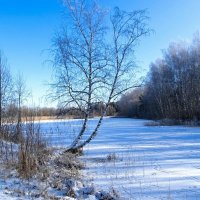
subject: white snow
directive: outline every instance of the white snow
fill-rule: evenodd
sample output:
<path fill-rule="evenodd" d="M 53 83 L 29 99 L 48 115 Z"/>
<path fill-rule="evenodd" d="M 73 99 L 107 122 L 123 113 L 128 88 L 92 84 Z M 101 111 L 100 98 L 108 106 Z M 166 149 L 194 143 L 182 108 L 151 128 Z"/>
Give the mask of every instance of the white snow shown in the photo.
<path fill-rule="evenodd" d="M 106 190 L 112 187 L 122 195 L 123 199 L 140 199 L 144 200 L 157 199 L 188 199 L 200 199 L 200 128 L 193 127 L 175 126 L 156 127 L 144 126 L 146 122 L 145 120 L 124 119 L 110 119 L 105 121 L 97 137 L 86 149 L 85 159 L 88 167 L 85 171 L 87 179 L 89 176 L 94 182 L 94 184 Z M 94 162 L 94 158 L 100 157 L 104 158 L 113 153 L 118 157 L 114 161 Z"/>
<path fill-rule="evenodd" d="M 86 168 L 83 172 L 85 176 L 85 180 L 93 184 L 100 190 L 102 189 L 106 191 L 113 189 L 124 199 L 149 200 L 155 200 L 159 199 L 166 200 L 196 200 L 200 199 L 200 127 L 170 126 L 144 126 L 147 120 L 143 120 L 122 118 L 106 118 L 103 123 L 97 136 L 84 150 L 84 155 L 81 159 L 86 163 Z M 41 128 L 44 132 L 44 136 L 50 145 L 58 147 L 64 147 L 70 144 L 80 127 L 82 120 L 72 120 L 68 121 L 61 121 L 42 123 Z M 92 128 L 98 120 L 94 119 L 90 121 L 90 127 L 88 127 L 87 133 L 91 133 Z M 0 188 L 0 199 L 11 200 L 16 199 L 4 197 L 3 190 Z"/>
<path fill-rule="evenodd" d="M 87 167 L 84 172 L 86 180 L 93 182 L 97 187 L 106 190 L 113 188 L 121 195 L 123 199 L 140 199 L 144 200 L 157 199 L 182 199 L 180 200 L 200 199 L 200 128 L 195 127 L 175 126 L 144 126 L 147 120 L 143 120 L 122 118 L 109 118 L 104 120 L 103 124 L 96 138 L 85 149 L 83 159 L 86 163 Z M 64 146 L 68 144 L 70 139 L 73 140 L 73 134 L 79 129 L 81 121 L 75 121 L 65 122 L 65 124 L 61 124 L 61 134 L 48 135 L 51 139 L 51 144 Z M 116 159 L 110 161 L 105 158 L 112 154 L 116 155 Z M 96 120 L 90 120 L 90 126 L 94 127 Z M 88 133 L 90 133 L 92 128 L 88 128 Z M 65 134 L 67 130 L 68 135 Z M 55 123 L 51 125 L 55 126 Z"/>
<path fill-rule="evenodd" d="M 3 200 L 16 200 L 16 198 L 12 197 L 7 194 L 4 194 L 3 191 L 0 191 L 0 199 Z"/>

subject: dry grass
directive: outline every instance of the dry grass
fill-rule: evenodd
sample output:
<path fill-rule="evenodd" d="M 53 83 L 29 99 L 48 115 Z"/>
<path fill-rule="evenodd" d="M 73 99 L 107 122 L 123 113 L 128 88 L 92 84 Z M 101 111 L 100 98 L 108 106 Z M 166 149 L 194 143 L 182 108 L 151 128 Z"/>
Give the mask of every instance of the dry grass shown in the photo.
<path fill-rule="evenodd" d="M 160 120 L 152 121 L 145 123 L 145 126 L 172 126 L 177 125 L 181 125 L 185 124 L 180 120 L 172 119 L 164 119 Z"/>
<path fill-rule="evenodd" d="M 42 121 L 53 120 L 51 121 L 55 120 L 59 120 L 60 119 L 61 120 L 70 119 L 74 119 L 77 117 L 73 116 L 64 116 L 60 117 L 56 116 L 34 116 L 34 121 Z M 33 119 L 33 117 L 24 117 L 23 116 L 22 121 L 26 122 L 27 121 L 32 121 Z"/>
<path fill-rule="evenodd" d="M 64 171 L 59 174 L 63 174 L 61 173 L 65 172 L 64 176 L 69 178 L 73 178 L 78 179 L 76 178 L 80 177 L 80 170 L 84 168 L 84 164 L 78 159 L 77 155 L 76 155 L 72 153 L 63 153 L 54 159 L 54 162 L 60 172 L 61 171 L 63 170 Z"/>
<path fill-rule="evenodd" d="M 146 123 L 145 122 L 145 126 L 172 126 L 179 125 L 190 126 L 194 127 L 196 126 L 200 126 L 200 121 L 194 120 L 185 120 L 169 119 L 162 119 L 160 120 L 151 121 Z"/>
<path fill-rule="evenodd" d="M 39 121 L 50 120 L 54 120 L 59 119 L 55 116 L 34 116 L 34 121 Z M 26 122 L 24 121 L 32 121 L 33 119 L 33 117 L 29 116 L 31 117 L 24 117 L 23 116 L 22 121 Z"/>
<path fill-rule="evenodd" d="M 41 160 L 46 157 L 46 146 L 44 141 L 42 141 L 41 135 L 39 127 L 36 127 L 34 121 L 29 122 L 31 123 L 26 123 L 22 129 L 23 138 L 20 142 L 18 154 L 18 158 L 17 169 L 20 176 L 24 178 L 29 178 L 33 176 L 37 171 L 40 165 L 41 165 L 45 162 Z"/>
<path fill-rule="evenodd" d="M 0 147 L 1 163 L 7 166 L 7 168 L 15 168 L 17 171 L 19 176 L 27 179 L 31 177 L 36 174 L 40 167 L 45 164 L 45 161 L 48 156 L 49 152 L 46 144 L 41 135 L 40 126 L 35 124 L 33 120 L 27 123 L 11 123 L 5 124 L 1 126 L 0 143 Z"/>

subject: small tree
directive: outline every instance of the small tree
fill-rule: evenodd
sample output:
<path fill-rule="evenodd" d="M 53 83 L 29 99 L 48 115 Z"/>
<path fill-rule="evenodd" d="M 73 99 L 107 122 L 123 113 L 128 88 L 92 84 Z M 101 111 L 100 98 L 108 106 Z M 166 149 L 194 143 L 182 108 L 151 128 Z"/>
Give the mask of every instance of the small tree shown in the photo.
<path fill-rule="evenodd" d="M 3 122 L 6 118 L 6 110 L 9 105 L 12 102 L 13 98 L 13 90 L 12 77 L 10 73 L 9 68 L 8 68 L 6 59 L 1 51 L 0 52 L 0 133 L 2 130 L 2 126 Z"/>
<path fill-rule="evenodd" d="M 56 81 L 52 85 L 55 90 L 53 97 L 55 99 L 59 99 L 62 104 L 66 106 L 76 106 L 83 112 L 84 120 L 82 127 L 80 131 L 68 150 L 71 151 L 76 151 L 80 149 L 90 142 L 96 135 L 111 101 L 113 101 L 122 93 L 135 86 L 133 81 L 135 64 L 133 60 L 133 55 L 134 49 L 140 38 L 145 35 L 149 34 L 150 30 L 146 24 L 147 19 L 146 12 L 142 10 L 130 12 L 122 11 L 116 7 L 110 17 L 110 26 L 105 26 L 107 13 L 103 10 L 94 2 L 88 5 L 83 0 L 79 1 L 66 0 L 63 4 L 67 7 L 69 14 L 69 18 L 68 27 L 64 29 L 61 33 L 56 36 L 54 44 L 55 48 L 53 52 L 54 56 L 56 76 Z M 91 107 L 94 102 L 103 102 L 104 105 L 102 113 L 92 133 L 84 141 L 82 138 L 86 130 L 87 125 L 91 110 Z"/>
<path fill-rule="evenodd" d="M 21 136 L 22 132 L 21 128 L 22 124 L 22 106 L 24 102 L 25 102 L 27 98 L 30 94 L 26 88 L 26 85 L 22 75 L 20 74 L 19 74 L 16 79 L 15 82 L 15 99 L 17 106 L 17 117 L 16 134 L 16 138 L 17 140 L 21 139 L 22 135 Z"/>

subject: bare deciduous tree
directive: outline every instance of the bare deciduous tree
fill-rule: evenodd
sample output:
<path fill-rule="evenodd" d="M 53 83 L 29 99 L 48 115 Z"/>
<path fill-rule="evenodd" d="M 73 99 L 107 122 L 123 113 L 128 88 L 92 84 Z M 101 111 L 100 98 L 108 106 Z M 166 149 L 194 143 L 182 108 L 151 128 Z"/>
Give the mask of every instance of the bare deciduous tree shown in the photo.
<path fill-rule="evenodd" d="M 2 124 L 6 118 L 6 109 L 9 104 L 10 104 L 13 99 L 13 96 L 12 77 L 10 73 L 9 68 L 8 68 L 6 59 L 1 51 L 0 52 L 0 129 L 1 131 Z"/>
<path fill-rule="evenodd" d="M 25 82 L 22 75 L 20 74 L 19 74 L 16 79 L 15 84 L 15 95 L 16 101 L 15 99 L 17 106 L 17 120 L 16 131 L 16 135 L 17 139 L 20 139 L 22 132 L 21 128 L 22 124 L 22 107 L 23 103 L 27 100 L 27 98 L 30 94 L 27 89 L 26 86 Z"/>
<path fill-rule="evenodd" d="M 135 47 L 142 36 L 149 34 L 150 30 L 146 24 L 147 18 L 144 10 L 129 12 L 122 11 L 116 7 L 110 17 L 110 27 L 106 20 L 107 13 L 94 2 L 88 5 L 83 0 L 79 1 L 66 0 L 63 4 L 67 7 L 69 14 L 68 23 L 68 27 L 63 30 L 56 37 L 54 45 L 57 48 L 53 51 L 55 58 L 56 82 L 52 85 L 55 90 L 54 99 L 58 99 L 66 106 L 76 106 L 83 112 L 84 120 L 82 128 L 68 150 L 72 151 L 76 151 L 80 149 L 90 142 L 96 135 L 111 101 L 115 100 L 122 93 L 135 86 L 133 81 L 135 64 L 133 60 L 133 55 Z M 92 104 L 95 102 L 103 102 L 105 106 L 103 111 L 94 129 L 86 139 L 82 140 L 84 134 L 87 126 Z"/>

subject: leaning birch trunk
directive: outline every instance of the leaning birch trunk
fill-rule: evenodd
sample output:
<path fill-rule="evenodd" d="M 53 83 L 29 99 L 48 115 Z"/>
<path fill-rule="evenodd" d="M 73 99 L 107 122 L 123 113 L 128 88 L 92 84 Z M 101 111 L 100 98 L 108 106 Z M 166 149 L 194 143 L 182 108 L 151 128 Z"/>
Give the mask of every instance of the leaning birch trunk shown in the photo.
<path fill-rule="evenodd" d="M 96 126 L 94 130 L 88 139 L 81 143 L 81 144 L 74 146 L 72 146 L 65 151 L 65 152 L 69 152 L 76 153 L 81 151 L 81 149 L 89 143 L 90 143 L 91 140 L 94 139 L 98 132 L 100 126 L 106 113 L 108 106 L 109 105 L 107 105 L 105 110 L 101 116 L 100 117 Z"/>
<path fill-rule="evenodd" d="M 107 110 L 112 98 L 113 94 L 115 90 L 116 82 L 117 84 L 118 72 L 115 76 L 111 91 L 109 95 L 108 102 L 107 101 L 106 106 L 102 114 L 99 119 L 97 124 L 94 130 L 88 139 L 87 139 L 80 144 L 78 145 L 69 147 L 65 152 L 69 152 L 76 153 L 78 152 L 93 139 L 94 139 L 98 132 L 100 126 L 102 122 L 104 117 L 106 114 Z M 85 131 L 84 129 L 84 132 L 81 134 L 83 135 Z"/>
<path fill-rule="evenodd" d="M 87 114 L 84 120 L 83 126 L 82 126 L 81 130 L 78 135 L 74 140 L 70 146 L 69 149 L 73 149 L 78 143 L 82 138 L 83 135 L 86 129 L 87 124 L 88 120 L 88 114 Z"/>

